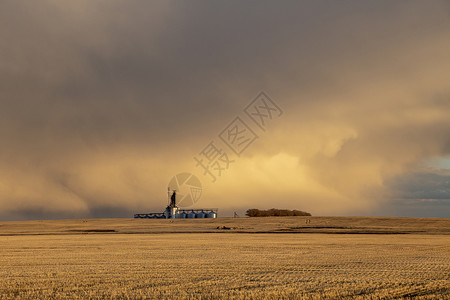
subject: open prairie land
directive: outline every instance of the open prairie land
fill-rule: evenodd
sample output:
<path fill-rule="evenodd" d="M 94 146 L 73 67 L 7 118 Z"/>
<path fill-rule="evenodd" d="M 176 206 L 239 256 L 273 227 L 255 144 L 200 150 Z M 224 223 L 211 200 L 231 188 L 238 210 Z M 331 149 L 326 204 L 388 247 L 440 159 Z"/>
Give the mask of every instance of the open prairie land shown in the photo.
<path fill-rule="evenodd" d="M 179 298 L 204 299 L 227 298 L 257 299 L 338 298 L 450 298 L 450 219 L 313 217 L 282 217 L 276 218 L 261 218 L 186 220 L 141 220 L 127 219 L 6 222 L 0 223 L 0 297 L 5 299 L 42 298 L 159 298 L 164 299 Z M 305 219 L 310 219 L 311 223 L 306 224 Z"/>

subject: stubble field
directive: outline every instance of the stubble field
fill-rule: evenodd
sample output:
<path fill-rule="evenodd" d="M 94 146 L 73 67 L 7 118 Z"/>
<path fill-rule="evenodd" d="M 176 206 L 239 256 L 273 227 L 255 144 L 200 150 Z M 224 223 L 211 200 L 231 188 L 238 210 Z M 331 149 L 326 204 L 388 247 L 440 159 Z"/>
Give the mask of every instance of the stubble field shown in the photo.
<path fill-rule="evenodd" d="M 281 218 L 193 220 L 89 220 L 14 222 L 0 222 L 0 297 L 7 299 L 40 298 L 44 299 L 63 298 L 179 298 L 204 299 L 227 298 L 257 299 L 338 298 L 450 298 L 450 219 L 351 218 L 311 217 L 311 224 L 305 224 L 306 218 Z M 233 229 L 216 229 L 223 226 Z"/>

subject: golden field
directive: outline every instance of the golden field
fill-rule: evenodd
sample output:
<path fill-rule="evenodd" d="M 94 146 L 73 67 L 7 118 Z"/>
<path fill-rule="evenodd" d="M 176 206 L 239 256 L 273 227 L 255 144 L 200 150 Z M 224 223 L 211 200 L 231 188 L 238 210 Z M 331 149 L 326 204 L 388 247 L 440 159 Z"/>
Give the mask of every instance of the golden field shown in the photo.
<path fill-rule="evenodd" d="M 155 220 L 123 219 L 0 222 L 0 297 L 6 299 L 101 298 L 214 299 L 219 298 L 256 299 L 324 299 L 348 298 L 365 299 L 415 298 L 419 299 L 450 298 L 450 219 L 326 217 L 274 217 L 270 218 L 233 218 L 194 220 Z M 233 228 L 229 230 L 216 229 L 223 226 Z M 312 223 L 306 224 L 305 219 L 310 219 Z"/>

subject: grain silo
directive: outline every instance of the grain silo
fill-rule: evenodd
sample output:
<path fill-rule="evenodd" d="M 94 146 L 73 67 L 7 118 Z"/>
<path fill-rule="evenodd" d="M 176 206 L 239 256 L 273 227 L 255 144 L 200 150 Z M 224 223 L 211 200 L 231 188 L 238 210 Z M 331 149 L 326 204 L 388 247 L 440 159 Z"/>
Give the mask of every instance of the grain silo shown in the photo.
<path fill-rule="evenodd" d="M 180 209 L 176 204 L 176 190 L 173 190 L 172 195 L 170 195 L 170 189 L 168 192 L 169 200 L 169 204 L 166 208 L 165 212 L 161 213 L 151 213 L 135 214 L 133 218 L 140 218 L 157 219 L 161 218 L 170 219 L 192 219 L 197 218 L 201 219 L 206 218 L 217 218 L 217 214 L 218 210 L 217 208 L 213 209 Z"/>
<path fill-rule="evenodd" d="M 205 218 L 206 214 L 202 211 L 201 211 L 197 213 L 196 218 Z"/>

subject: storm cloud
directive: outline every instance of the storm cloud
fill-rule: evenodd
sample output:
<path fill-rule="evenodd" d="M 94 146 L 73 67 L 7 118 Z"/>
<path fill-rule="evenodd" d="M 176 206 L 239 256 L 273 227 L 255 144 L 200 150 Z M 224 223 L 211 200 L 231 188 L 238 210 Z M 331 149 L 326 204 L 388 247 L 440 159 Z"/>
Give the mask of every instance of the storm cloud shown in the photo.
<path fill-rule="evenodd" d="M 0 193 L 0 220 L 79 217 L 129 217 L 135 212 L 158 211 L 165 206 L 167 182 L 178 172 L 192 172 L 202 181 L 204 189 L 198 207 L 219 207 L 225 214 L 254 207 L 265 209 L 273 207 L 304 210 L 317 215 L 401 215 L 393 206 L 416 199 L 419 192 L 406 188 L 415 185 L 419 168 L 430 158 L 450 157 L 450 4 L 446 1 L 338 1 L 220 1 L 78 1 L 69 3 L 57 1 L 5 1 L 0 4 Z M 271 121 L 266 131 L 253 127 L 259 138 L 239 156 L 232 154 L 217 136 L 237 116 L 245 116 L 243 110 L 260 91 L 265 91 L 284 111 L 282 116 Z M 192 159 L 213 140 L 226 151 L 234 161 L 213 184 Z M 448 169 L 428 168 L 419 199 L 439 198 L 440 216 L 450 216 L 450 194 L 448 189 L 436 191 L 436 184 Z M 422 217 L 423 205 L 408 210 L 410 215 Z"/>

